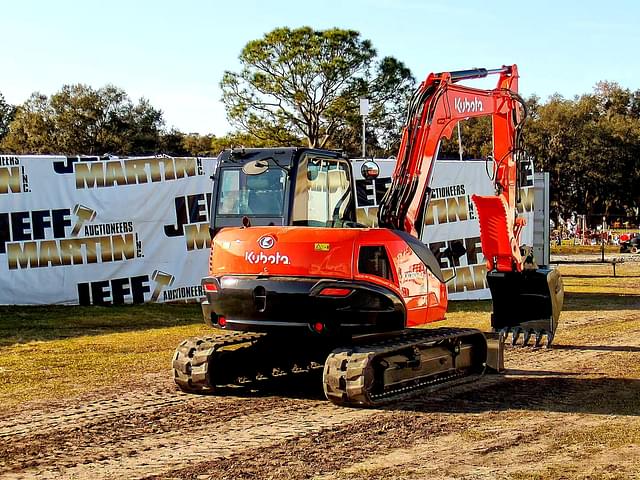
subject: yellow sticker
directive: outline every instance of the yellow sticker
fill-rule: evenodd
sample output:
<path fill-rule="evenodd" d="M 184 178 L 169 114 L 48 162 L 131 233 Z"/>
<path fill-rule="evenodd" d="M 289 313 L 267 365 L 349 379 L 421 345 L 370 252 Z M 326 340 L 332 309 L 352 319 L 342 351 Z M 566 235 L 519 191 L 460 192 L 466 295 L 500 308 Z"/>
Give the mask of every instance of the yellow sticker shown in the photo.
<path fill-rule="evenodd" d="M 330 249 L 330 244 L 328 243 L 315 243 L 314 246 L 314 250 L 317 251 L 329 251 Z"/>

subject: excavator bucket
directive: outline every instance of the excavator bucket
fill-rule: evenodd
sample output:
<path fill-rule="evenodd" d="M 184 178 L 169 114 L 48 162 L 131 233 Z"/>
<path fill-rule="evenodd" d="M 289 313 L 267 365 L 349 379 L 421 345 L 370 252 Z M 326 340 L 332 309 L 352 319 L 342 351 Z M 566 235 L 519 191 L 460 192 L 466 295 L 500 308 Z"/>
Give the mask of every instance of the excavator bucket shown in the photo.
<path fill-rule="evenodd" d="M 487 282 L 491 292 L 493 303 L 493 312 L 491 316 L 491 321 L 493 330 L 502 334 L 505 338 L 512 334 L 511 344 L 520 344 L 526 346 L 531 344 L 536 347 L 544 345 L 548 347 L 552 343 L 563 303 L 564 291 L 561 277 L 557 270 L 544 268 L 526 269 L 521 272 L 503 272 L 491 271 L 487 272 Z M 546 336 L 546 342 L 542 342 Z"/>
<path fill-rule="evenodd" d="M 491 269 L 487 273 L 487 282 L 491 292 L 493 303 L 492 324 L 494 331 L 502 333 L 505 338 L 511 333 L 513 345 L 517 345 L 522 334 L 522 345 L 528 345 L 533 336 L 534 346 L 539 347 L 546 336 L 546 346 L 551 346 L 562 307 L 564 294 L 561 276 L 557 270 L 545 268 L 535 268 L 533 263 L 525 265 L 521 272 L 516 266 L 522 259 L 519 245 L 510 218 L 508 205 L 502 196 L 483 196 L 473 195 L 472 199 L 477 207 L 483 252 Z M 520 219 L 516 219 L 515 226 L 520 229 L 525 223 Z"/>

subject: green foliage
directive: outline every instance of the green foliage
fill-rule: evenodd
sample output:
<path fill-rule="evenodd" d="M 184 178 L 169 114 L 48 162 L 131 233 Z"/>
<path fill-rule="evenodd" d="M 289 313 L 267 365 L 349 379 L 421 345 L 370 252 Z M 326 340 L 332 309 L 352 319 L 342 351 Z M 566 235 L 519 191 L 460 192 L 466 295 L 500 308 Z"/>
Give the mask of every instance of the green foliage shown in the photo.
<path fill-rule="evenodd" d="M 163 122 L 161 111 L 152 107 L 147 100 L 141 99 L 134 105 L 124 91 L 111 85 L 96 90 L 86 85 L 78 84 L 65 86 L 49 98 L 36 92 L 22 105 L 18 108 L 2 143 L 2 148 L 18 153 L 63 154 L 69 155 L 80 154 L 103 154 L 107 153 L 126 154 L 148 153 L 157 151 Z"/>
<path fill-rule="evenodd" d="M 228 118 L 235 126 L 259 140 L 282 145 L 298 144 L 304 139 L 310 147 L 327 147 L 353 149 L 361 119 L 358 113 L 359 98 L 365 96 L 373 100 L 372 134 L 384 144 L 392 145 L 399 134 L 394 115 L 405 109 L 402 103 L 412 89 L 414 80 L 407 68 L 395 59 L 387 58 L 375 63 L 376 53 L 370 41 L 361 39 L 359 33 L 351 30 L 333 29 L 319 31 L 305 27 L 297 29 L 279 28 L 268 33 L 261 39 L 249 42 L 240 53 L 242 69 L 239 73 L 225 72 L 221 85 Z"/>
<path fill-rule="evenodd" d="M 22 105 L 17 108 L 14 119 L 9 126 L 9 131 L 5 136 L 1 145 L 3 149 L 16 153 L 47 153 L 48 149 L 47 144 L 52 141 L 53 133 L 53 125 L 48 120 L 51 115 L 47 97 L 36 92 Z"/>
<path fill-rule="evenodd" d="M 462 155 L 463 159 L 474 159 L 487 158 L 492 155 L 492 126 L 490 117 L 475 117 L 459 122 L 462 151 Z M 445 159 L 459 159 L 460 157 L 457 127 L 453 130 L 451 138 L 447 139 L 442 139 L 438 158 Z"/>
<path fill-rule="evenodd" d="M 406 113 L 410 99 L 416 87 L 415 79 L 410 71 L 403 63 L 392 57 L 384 57 L 377 66 L 373 80 L 369 84 L 367 91 L 361 94 L 369 96 L 373 106 L 371 114 L 368 120 L 374 130 L 374 138 L 379 142 L 380 152 L 376 155 L 383 156 L 396 155 L 398 151 L 403 127 L 406 120 Z"/>
<path fill-rule="evenodd" d="M 214 154 L 212 147 L 212 142 L 215 137 L 212 135 L 202 135 L 191 133 L 183 136 L 182 141 L 182 147 L 189 155 L 196 156 L 210 156 Z"/>
<path fill-rule="evenodd" d="M 183 142 L 185 134 L 174 128 L 161 135 L 160 142 L 160 151 L 169 155 L 180 156 L 191 155 L 185 148 Z"/>
<path fill-rule="evenodd" d="M 7 103 L 2 94 L 0 92 L 0 142 L 5 137 L 9 130 L 9 125 L 13 119 L 15 115 L 15 107 Z"/>
<path fill-rule="evenodd" d="M 362 128 L 362 118 L 359 113 L 359 98 L 368 98 L 370 102 L 370 113 L 366 120 L 367 157 L 386 157 L 397 154 L 399 147 L 402 131 L 406 118 L 407 106 L 415 88 L 415 80 L 410 70 L 399 61 L 392 57 L 383 57 L 376 66 L 370 80 L 362 79 L 354 85 L 354 97 L 345 99 L 342 105 L 342 115 L 344 119 L 344 124 L 327 143 L 330 147 L 343 150 L 352 156 L 361 156 Z"/>
<path fill-rule="evenodd" d="M 631 92 L 614 83 L 600 81 L 592 94 L 586 94 L 569 101 L 556 94 L 543 106 L 536 98 L 529 99 L 532 115 L 525 129 L 525 138 L 529 152 L 538 160 L 537 169 L 551 172 L 552 202 L 559 214 L 575 211 L 593 217 L 601 215 L 623 215 L 637 217 L 640 204 L 640 124 L 639 107 L 640 91 Z"/>
<path fill-rule="evenodd" d="M 252 134 L 236 131 L 221 137 L 217 137 L 211 134 L 207 135 L 202 135 L 195 133 L 185 134 L 177 130 L 173 129 L 161 136 L 160 144 L 162 152 L 177 156 L 217 156 L 222 150 L 237 147 L 256 148 L 267 147 L 282 146 L 275 137 L 269 137 L 267 129 L 259 132 L 264 138 L 259 138 Z M 291 141 L 290 145 L 299 145 L 299 141 Z"/>
<path fill-rule="evenodd" d="M 272 136 L 269 135 L 270 129 L 266 128 L 253 133 L 249 133 L 238 131 L 230 133 L 223 137 L 214 137 L 211 142 L 211 149 L 213 153 L 218 154 L 224 149 L 241 147 L 252 148 L 259 148 L 274 147 L 286 145 L 296 146 L 300 145 L 300 140 L 290 135 L 284 131 L 278 131 Z M 281 143 L 278 141 L 282 138 L 288 138 L 291 140 Z"/>

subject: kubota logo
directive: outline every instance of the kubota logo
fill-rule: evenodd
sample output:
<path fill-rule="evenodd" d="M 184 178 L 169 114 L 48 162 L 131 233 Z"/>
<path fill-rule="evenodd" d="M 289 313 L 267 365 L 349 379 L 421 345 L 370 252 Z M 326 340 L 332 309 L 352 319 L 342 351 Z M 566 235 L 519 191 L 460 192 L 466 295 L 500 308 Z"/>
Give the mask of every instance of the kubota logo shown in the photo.
<path fill-rule="evenodd" d="M 275 254 L 268 255 L 262 252 L 258 253 L 252 252 L 254 251 L 245 252 L 245 259 L 248 263 L 253 264 L 269 264 L 274 265 L 281 264 L 288 265 L 291 263 L 287 255 L 283 255 L 276 251 Z"/>
<path fill-rule="evenodd" d="M 275 238 L 271 235 L 265 235 L 261 237 L 260 237 L 258 241 L 259 246 L 264 249 L 268 249 L 272 248 L 275 244 Z"/>
<path fill-rule="evenodd" d="M 471 101 L 465 98 L 456 97 L 454 100 L 454 107 L 459 113 L 480 112 L 484 112 L 484 107 L 482 101 L 476 97 Z"/>

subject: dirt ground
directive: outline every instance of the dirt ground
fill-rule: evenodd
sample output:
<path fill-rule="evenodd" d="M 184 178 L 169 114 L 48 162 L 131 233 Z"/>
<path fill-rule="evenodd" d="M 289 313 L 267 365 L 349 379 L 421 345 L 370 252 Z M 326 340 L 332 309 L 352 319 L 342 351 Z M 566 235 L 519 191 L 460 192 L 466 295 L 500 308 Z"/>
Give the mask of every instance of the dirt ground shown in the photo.
<path fill-rule="evenodd" d="M 266 479 L 424 479 L 588 479 L 640 478 L 640 291 L 622 304 L 604 302 L 598 310 L 583 310 L 579 301 L 569 297 L 553 349 L 508 349 L 506 355 L 507 373 L 378 409 L 363 410 L 335 407 L 323 399 L 319 377 L 302 376 L 259 392 L 232 390 L 220 396 L 195 396 L 177 392 L 169 375 L 144 377 L 124 391 L 100 390 L 80 399 L 32 405 L 17 413 L 0 407 L 0 478 L 26 478 L 103 479 L 107 478 Z"/>

